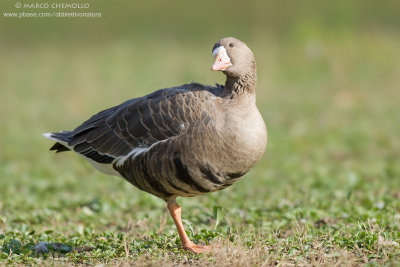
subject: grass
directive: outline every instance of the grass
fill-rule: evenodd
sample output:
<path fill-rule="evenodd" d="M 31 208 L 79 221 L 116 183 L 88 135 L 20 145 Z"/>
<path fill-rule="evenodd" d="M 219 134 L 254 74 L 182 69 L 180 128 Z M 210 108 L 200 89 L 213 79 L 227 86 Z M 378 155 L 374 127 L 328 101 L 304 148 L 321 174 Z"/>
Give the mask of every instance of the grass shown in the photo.
<path fill-rule="evenodd" d="M 2 95 L 0 113 L 2 127 L 0 138 L 0 264 L 53 265 L 77 264 L 90 265 L 196 265 L 200 266 L 337 265 L 397 265 L 400 261 L 400 167 L 398 163 L 400 150 L 400 115 L 398 111 L 400 59 L 398 52 L 399 37 L 390 33 L 375 31 L 341 38 L 328 37 L 298 39 L 295 43 L 254 38 L 249 43 L 255 52 L 259 70 L 258 105 L 269 129 L 269 141 L 266 154 L 254 169 L 235 185 L 223 191 L 189 199 L 179 199 L 189 236 L 197 242 L 213 245 L 215 249 L 208 255 L 194 255 L 181 249 L 177 233 L 162 201 L 136 189 L 122 179 L 99 174 L 80 158 L 70 153 L 54 155 L 47 150 L 51 144 L 40 135 L 44 132 L 71 129 L 95 112 L 133 97 L 139 96 L 160 88 L 196 81 L 210 84 L 223 81 L 223 75 L 208 72 L 211 61 L 210 48 L 192 44 L 184 46 L 168 41 L 162 45 L 124 41 L 95 46 L 77 45 L 56 47 L 52 45 L 12 46 L 0 44 L 1 59 L 8 64 L 0 65 Z M 33 248 L 41 242 L 50 242 L 47 253 L 36 253 Z"/>

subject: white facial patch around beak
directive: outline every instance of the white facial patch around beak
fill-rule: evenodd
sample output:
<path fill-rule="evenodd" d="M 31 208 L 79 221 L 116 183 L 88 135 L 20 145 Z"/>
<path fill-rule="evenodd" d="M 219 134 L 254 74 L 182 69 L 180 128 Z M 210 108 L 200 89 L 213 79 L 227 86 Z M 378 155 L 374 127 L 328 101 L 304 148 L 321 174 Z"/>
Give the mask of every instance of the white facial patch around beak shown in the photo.
<path fill-rule="evenodd" d="M 217 54 L 221 53 L 225 56 L 228 57 L 225 47 L 221 45 L 221 46 L 218 47 L 214 49 L 212 53 L 214 58 L 215 58 Z"/>

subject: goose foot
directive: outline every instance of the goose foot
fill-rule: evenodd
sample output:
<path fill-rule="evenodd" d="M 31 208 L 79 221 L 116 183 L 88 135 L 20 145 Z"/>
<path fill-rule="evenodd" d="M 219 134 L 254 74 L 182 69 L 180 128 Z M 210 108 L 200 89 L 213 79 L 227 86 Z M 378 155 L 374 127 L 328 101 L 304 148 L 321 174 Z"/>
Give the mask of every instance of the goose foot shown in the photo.
<path fill-rule="evenodd" d="M 211 251 L 211 247 L 209 246 L 203 246 L 197 245 L 193 243 L 191 244 L 189 244 L 183 245 L 183 249 L 190 251 L 197 254 L 206 253 Z"/>

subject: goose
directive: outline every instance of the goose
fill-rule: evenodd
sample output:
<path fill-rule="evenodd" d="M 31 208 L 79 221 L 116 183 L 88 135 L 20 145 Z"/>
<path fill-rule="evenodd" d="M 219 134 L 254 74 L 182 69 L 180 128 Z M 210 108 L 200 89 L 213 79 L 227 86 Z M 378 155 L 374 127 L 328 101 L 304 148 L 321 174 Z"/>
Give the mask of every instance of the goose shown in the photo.
<path fill-rule="evenodd" d="M 225 85 L 208 86 L 192 83 L 170 88 L 161 89 L 142 97 L 132 99 L 98 113 L 88 119 L 74 130 L 42 134 L 47 138 L 57 142 L 49 149 L 58 152 L 73 151 L 80 155 L 99 171 L 111 175 L 120 176 L 139 189 L 163 199 L 176 226 L 183 249 L 198 253 L 208 252 L 212 247 L 197 245 L 188 238 L 181 220 L 181 208 L 176 201 L 176 197 L 191 197 L 221 190 L 230 186 L 248 172 L 261 158 L 265 151 L 267 142 L 267 130 L 263 119 L 256 106 L 256 63 L 253 53 L 244 42 L 232 37 L 227 37 L 216 42 L 212 49 L 214 60 L 211 70 L 223 72 L 226 76 Z"/>

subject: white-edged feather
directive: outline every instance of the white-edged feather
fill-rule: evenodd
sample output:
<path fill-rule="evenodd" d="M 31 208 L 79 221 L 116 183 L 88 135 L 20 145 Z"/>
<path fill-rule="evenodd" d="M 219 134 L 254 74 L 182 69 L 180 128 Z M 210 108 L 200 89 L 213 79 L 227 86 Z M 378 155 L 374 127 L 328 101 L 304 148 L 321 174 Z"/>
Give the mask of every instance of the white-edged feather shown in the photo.
<path fill-rule="evenodd" d="M 51 135 L 53 134 L 49 133 L 43 133 L 42 135 L 48 139 L 49 139 L 53 140 L 54 138 L 53 139 Z"/>
<path fill-rule="evenodd" d="M 54 134 L 50 133 L 46 133 L 42 134 L 45 138 L 56 141 L 57 142 L 72 150 L 73 150 L 73 147 L 69 146 L 68 143 L 58 139 L 52 136 Z"/>
<path fill-rule="evenodd" d="M 149 150 L 150 147 L 139 147 L 135 148 L 130 152 L 127 155 L 123 156 L 122 156 L 116 159 L 115 164 L 115 165 L 119 167 L 123 165 L 126 160 L 131 157 L 134 157 L 141 153 L 143 153 Z"/>
<path fill-rule="evenodd" d="M 116 163 L 114 164 L 119 167 L 123 165 L 126 160 L 132 157 L 134 157 L 138 156 L 138 155 L 146 152 L 152 148 L 154 146 L 160 143 L 165 142 L 175 137 L 171 137 L 166 139 L 158 141 L 154 143 L 150 146 L 146 147 L 138 147 L 134 148 L 131 152 L 130 151 L 127 155 L 119 157 L 114 161 L 112 161 Z"/>

